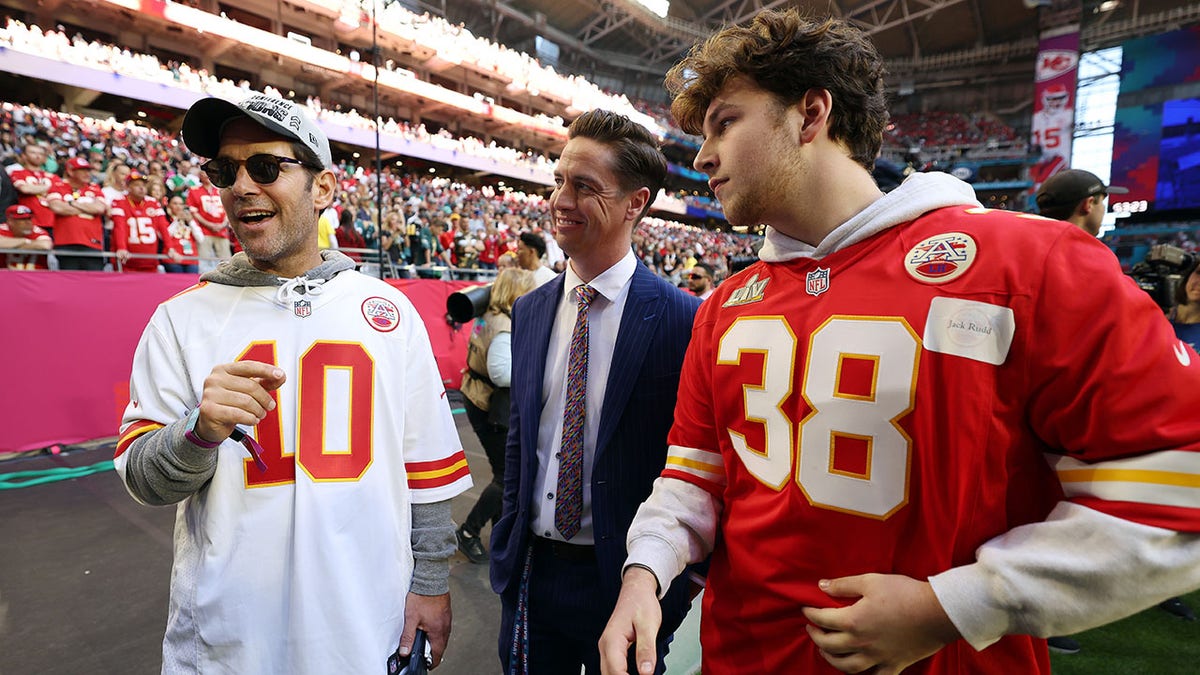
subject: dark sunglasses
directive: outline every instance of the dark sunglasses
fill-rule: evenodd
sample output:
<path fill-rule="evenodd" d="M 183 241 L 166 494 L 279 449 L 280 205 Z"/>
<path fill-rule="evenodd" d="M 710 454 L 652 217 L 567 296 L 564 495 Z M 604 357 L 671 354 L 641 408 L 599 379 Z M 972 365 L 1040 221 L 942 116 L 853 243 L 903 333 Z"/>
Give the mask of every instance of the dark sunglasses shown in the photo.
<path fill-rule="evenodd" d="M 700 279 L 707 278 L 707 275 L 703 273 L 690 273 L 688 278 L 695 279 Z"/>
<path fill-rule="evenodd" d="M 213 159 L 203 164 L 201 168 L 208 176 L 212 183 L 219 188 L 229 188 L 236 180 L 238 171 L 240 166 L 244 164 L 248 175 L 254 182 L 263 185 L 271 184 L 277 179 L 284 164 L 291 164 L 309 167 L 306 163 L 297 159 L 269 154 L 255 154 L 242 161 L 221 157 Z"/>

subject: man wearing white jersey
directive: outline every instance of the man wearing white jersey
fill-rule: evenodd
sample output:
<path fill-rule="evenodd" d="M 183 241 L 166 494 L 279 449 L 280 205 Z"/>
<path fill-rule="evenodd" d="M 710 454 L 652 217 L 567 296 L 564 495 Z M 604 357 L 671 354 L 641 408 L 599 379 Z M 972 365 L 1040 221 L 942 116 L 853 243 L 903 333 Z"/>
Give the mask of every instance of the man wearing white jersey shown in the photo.
<path fill-rule="evenodd" d="M 294 673 L 384 673 L 393 654 L 408 655 L 418 627 L 429 633 L 434 666 L 440 661 L 451 626 L 447 560 L 456 547 L 448 500 L 470 487 L 471 480 L 424 327 L 409 301 L 391 286 L 357 273 L 351 260 L 338 252 L 317 250 L 317 215 L 332 202 L 336 185 L 327 138 L 296 103 L 256 94 L 237 105 L 213 97 L 199 101 L 187 112 L 181 133 L 190 150 L 211 159 L 203 168 L 216 187 L 244 251 L 203 276 L 200 283 L 158 306 L 137 348 L 115 464 L 129 491 L 140 502 L 155 505 L 178 503 L 169 617 L 163 645 L 163 672 Z"/>

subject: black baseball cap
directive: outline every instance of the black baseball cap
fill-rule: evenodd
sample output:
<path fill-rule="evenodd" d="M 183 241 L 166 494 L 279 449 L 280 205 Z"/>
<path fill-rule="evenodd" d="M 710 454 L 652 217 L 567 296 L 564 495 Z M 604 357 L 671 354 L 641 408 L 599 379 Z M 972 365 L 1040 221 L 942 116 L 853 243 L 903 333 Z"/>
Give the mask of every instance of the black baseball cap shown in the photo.
<path fill-rule="evenodd" d="M 206 98 L 196 101 L 187 111 L 182 126 L 181 133 L 188 150 L 203 157 L 213 158 L 219 153 L 221 132 L 230 121 L 239 118 L 247 118 L 275 133 L 298 140 L 312 150 L 324 168 L 332 168 L 333 164 L 328 140 L 325 134 L 301 105 L 291 101 L 255 93 L 237 104 L 218 98 Z"/>
<path fill-rule="evenodd" d="M 1081 200 L 1101 194 L 1125 194 L 1129 192 L 1126 188 L 1106 185 L 1094 174 L 1085 170 L 1067 169 L 1055 174 L 1041 184 L 1035 199 L 1039 210 L 1059 208 L 1074 208 Z"/>

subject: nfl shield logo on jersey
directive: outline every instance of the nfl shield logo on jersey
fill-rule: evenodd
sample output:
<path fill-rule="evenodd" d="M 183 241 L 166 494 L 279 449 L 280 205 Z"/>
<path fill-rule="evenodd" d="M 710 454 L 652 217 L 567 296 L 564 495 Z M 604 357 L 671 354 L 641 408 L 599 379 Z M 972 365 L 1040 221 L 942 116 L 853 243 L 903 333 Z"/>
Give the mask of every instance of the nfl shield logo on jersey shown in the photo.
<path fill-rule="evenodd" d="M 294 303 L 294 313 L 297 317 L 304 318 L 311 316 L 312 310 L 311 302 L 307 300 L 299 300 Z"/>
<path fill-rule="evenodd" d="M 819 267 L 814 270 L 807 273 L 806 280 L 806 292 L 814 297 L 819 295 L 829 289 L 829 277 L 830 269 Z"/>

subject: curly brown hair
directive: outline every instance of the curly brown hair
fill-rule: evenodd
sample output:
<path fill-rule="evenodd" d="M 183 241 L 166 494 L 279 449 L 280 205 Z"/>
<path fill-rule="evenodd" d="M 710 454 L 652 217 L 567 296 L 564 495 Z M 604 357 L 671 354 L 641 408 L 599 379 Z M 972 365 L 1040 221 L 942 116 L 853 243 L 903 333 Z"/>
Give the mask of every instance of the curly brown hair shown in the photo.
<path fill-rule="evenodd" d="M 833 100 L 828 137 L 844 145 L 854 161 L 871 171 L 879 153 L 888 116 L 884 86 L 885 66 L 875 47 L 859 29 L 842 20 L 831 18 L 819 22 L 806 19 L 793 7 L 783 11 L 768 10 L 760 12 L 748 26 L 728 26 L 696 46 L 666 74 L 665 85 L 674 98 L 671 110 L 683 130 L 699 135 L 708 106 L 730 79 L 742 75 L 773 95 L 784 106 L 800 101 L 808 90 L 816 88 L 828 90 Z"/>

